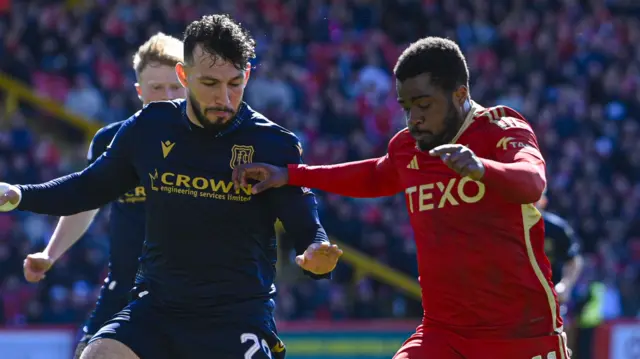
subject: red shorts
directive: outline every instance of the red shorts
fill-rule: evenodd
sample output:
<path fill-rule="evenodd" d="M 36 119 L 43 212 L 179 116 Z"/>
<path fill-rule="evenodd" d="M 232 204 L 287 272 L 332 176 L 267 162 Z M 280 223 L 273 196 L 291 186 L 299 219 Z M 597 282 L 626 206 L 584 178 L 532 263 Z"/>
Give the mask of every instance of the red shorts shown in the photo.
<path fill-rule="evenodd" d="M 566 334 L 562 334 L 531 338 L 502 340 L 488 339 L 468 339 L 450 331 L 433 328 L 425 328 L 421 325 L 411 337 L 406 341 L 395 355 L 394 359 L 523 359 L 570 359 L 566 345 Z"/>

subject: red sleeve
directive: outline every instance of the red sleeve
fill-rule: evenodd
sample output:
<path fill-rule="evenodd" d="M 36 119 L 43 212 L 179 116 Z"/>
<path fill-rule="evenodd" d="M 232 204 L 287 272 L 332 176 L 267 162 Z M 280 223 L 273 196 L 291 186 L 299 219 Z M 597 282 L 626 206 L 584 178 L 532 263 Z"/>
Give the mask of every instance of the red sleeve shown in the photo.
<path fill-rule="evenodd" d="M 495 132 L 497 136 L 488 136 L 494 140 L 493 150 L 495 160 L 481 158 L 485 168 L 485 172 L 482 182 L 486 185 L 498 191 L 510 202 L 525 204 L 538 202 L 546 186 L 545 163 L 539 150 L 535 134 L 526 121 L 516 118 L 508 117 L 498 121 L 506 121 L 506 123 L 501 123 Z"/>
<path fill-rule="evenodd" d="M 301 164 L 288 166 L 289 178 L 289 184 L 294 186 L 307 187 L 345 196 L 361 198 L 370 198 L 394 195 L 402 190 L 391 158 L 388 154 L 383 157 L 339 164 L 319 166 L 309 166 Z"/>

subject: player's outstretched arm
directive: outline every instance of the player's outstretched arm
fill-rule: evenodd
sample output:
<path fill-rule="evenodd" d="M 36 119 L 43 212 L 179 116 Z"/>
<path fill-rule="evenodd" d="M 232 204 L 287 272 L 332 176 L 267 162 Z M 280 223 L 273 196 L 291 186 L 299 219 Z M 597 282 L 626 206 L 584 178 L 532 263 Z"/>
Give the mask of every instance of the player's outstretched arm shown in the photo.
<path fill-rule="evenodd" d="M 236 187 L 247 187 L 247 180 L 251 179 L 261 181 L 257 184 L 252 186 L 254 193 L 258 193 L 267 189 L 286 185 L 306 187 L 355 198 L 371 198 L 389 196 L 393 195 L 401 191 L 396 172 L 389 156 L 386 155 L 382 157 L 353 162 L 320 166 L 310 166 L 302 164 L 291 164 L 286 168 L 259 163 L 242 165 L 234 170 L 233 179 Z"/>
<path fill-rule="evenodd" d="M 107 152 L 85 170 L 41 184 L 32 185 L 5 186 L 0 188 L 0 211 L 5 211 L 17 209 L 36 213 L 63 216 L 70 215 L 98 208 L 117 198 L 136 186 L 139 180 L 132 164 L 132 156 L 135 137 L 133 131 L 135 122 L 133 118 L 125 122 L 116 135 Z"/>

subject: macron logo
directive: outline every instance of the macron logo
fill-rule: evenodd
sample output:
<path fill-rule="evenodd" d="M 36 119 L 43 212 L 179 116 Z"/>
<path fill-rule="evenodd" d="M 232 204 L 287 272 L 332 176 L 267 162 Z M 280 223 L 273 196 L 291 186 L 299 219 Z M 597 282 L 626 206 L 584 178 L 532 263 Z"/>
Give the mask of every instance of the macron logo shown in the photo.
<path fill-rule="evenodd" d="M 169 141 L 164 141 L 166 142 L 161 142 L 162 146 L 162 148 L 163 158 L 167 158 L 167 157 L 174 146 L 176 144 Z"/>
<path fill-rule="evenodd" d="M 417 157 L 415 154 L 413 158 L 410 162 L 407 167 L 409 169 L 419 170 L 418 161 L 417 162 Z"/>

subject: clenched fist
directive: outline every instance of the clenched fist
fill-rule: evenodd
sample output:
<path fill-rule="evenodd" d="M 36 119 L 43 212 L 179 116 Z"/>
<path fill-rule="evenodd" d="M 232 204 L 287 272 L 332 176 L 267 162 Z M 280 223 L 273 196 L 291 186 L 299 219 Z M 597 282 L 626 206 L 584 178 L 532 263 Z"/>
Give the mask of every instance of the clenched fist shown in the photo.
<path fill-rule="evenodd" d="M 296 263 L 302 268 L 307 271 L 317 275 L 325 274 L 331 272 L 336 266 L 339 258 L 344 252 L 335 245 L 326 242 L 324 243 L 317 243 L 311 244 L 303 254 L 296 257 Z"/>
<path fill-rule="evenodd" d="M 53 260 L 47 255 L 41 252 L 33 254 L 29 254 L 25 259 L 23 264 L 23 268 L 25 279 L 29 282 L 35 283 L 40 281 L 45 278 L 45 273 L 50 269 L 53 264 Z"/>

